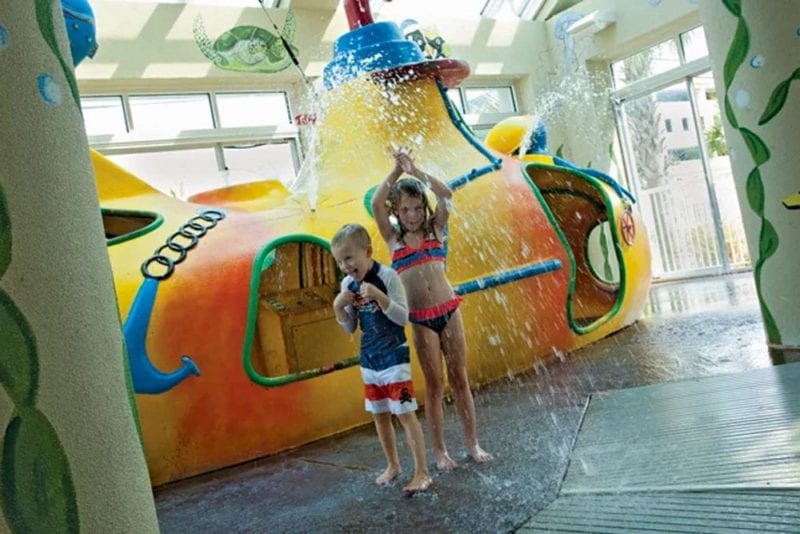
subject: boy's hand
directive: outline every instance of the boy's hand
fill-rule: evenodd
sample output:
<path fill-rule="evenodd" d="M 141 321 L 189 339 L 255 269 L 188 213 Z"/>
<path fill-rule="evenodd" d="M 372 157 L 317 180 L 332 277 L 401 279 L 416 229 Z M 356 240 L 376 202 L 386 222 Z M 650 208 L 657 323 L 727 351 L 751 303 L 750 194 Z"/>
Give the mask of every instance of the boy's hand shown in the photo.
<path fill-rule="evenodd" d="M 391 303 L 389 297 L 382 291 L 372 284 L 362 281 L 360 295 L 363 299 L 376 302 L 383 311 L 387 310 Z"/>
<path fill-rule="evenodd" d="M 338 294 L 334 301 L 334 306 L 341 309 L 345 308 L 347 306 L 352 304 L 356 297 L 356 293 L 348 290 L 344 290 Z"/>
<path fill-rule="evenodd" d="M 383 292 L 375 286 L 367 282 L 362 282 L 361 287 L 360 293 L 361 297 L 367 300 L 378 300 L 380 297 L 385 296 Z"/>

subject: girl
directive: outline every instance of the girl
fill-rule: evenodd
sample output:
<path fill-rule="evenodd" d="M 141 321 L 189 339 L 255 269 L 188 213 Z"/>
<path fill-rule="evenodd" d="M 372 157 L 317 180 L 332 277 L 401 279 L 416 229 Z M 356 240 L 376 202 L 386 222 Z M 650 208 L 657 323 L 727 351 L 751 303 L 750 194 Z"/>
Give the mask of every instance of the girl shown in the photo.
<path fill-rule="evenodd" d="M 441 470 L 452 470 L 457 464 L 449 455 L 444 442 L 444 429 L 442 352 L 463 429 L 469 455 L 477 462 L 489 461 L 493 457 L 480 447 L 477 438 L 474 402 L 468 379 L 466 365 L 466 346 L 461 315 L 458 308 L 461 298 L 455 294 L 445 275 L 444 265 L 446 250 L 444 242 L 452 192 L 446 184 L 417 168 L 408 149 L 402 147 L 392 153 L 395 166 L 377 190 L 372 201 L 372 209 L 381 234 L 392 252 L 392 267 L 399 273 L 407 293 L 414 344 L 419 357 L 426 384 L 425 412 L 432 436 L 436 467 Z M 435 211 L 430 208 L 426 194 L 426 185 L 430 187 L 437 199 Z M 399 223 L 399 229 L 393 226 L 389 215 L 394 215 Z M 404 172 L 414 177 L 400 179 Z"/>

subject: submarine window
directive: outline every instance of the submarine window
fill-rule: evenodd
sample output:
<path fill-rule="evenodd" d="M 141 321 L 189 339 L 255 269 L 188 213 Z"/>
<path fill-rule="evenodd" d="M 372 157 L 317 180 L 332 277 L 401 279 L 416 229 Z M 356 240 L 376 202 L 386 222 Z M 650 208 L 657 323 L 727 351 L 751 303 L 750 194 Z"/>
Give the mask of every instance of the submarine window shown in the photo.
<path fill-rule="evenodd" d="M 109 246 L 141 236 L 155 229 L 163 222 L 163 218 L 159 214 L 148 212 L 116 210 L 101 209 L 102 218 L 106 240 Z"/>
<path fill-rule="evenodd" d="M 260 280 L 257 319 L 257 344 L 252 356 L 253 367 L 266 377 L 279 377 L 318 369 L 358 355 L 358 335 L 351 335 L 343 331 L 337 322 L 331 305 L 339 290 L 342 276 L 329 250 L 317 242 L 307 241 L 289 241 L 276 246 L 265 258 Z"/>
<path fill-rule="evenodd" d="M 571 320 L 578 328 L 586 328 L 609 316 L 621 296 L 621 260 L 616 253 L 616 240 L 609 225 L 609 212 L 602 189 L 603 185 L 574 173 L 568 169 L 543 169 L 533 165 L 526 168 L 528 175 L 540 191 L 545 202 L 571 251 L 574 264 L 573 290 L 571 297 Z"/>

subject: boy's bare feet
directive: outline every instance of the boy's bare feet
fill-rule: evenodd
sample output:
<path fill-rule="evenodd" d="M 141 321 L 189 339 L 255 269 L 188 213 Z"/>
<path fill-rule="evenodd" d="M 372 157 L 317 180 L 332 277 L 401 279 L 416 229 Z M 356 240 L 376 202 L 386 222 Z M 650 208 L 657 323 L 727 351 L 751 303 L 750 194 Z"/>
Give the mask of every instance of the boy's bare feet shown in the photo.
<path fill-rule="evenodd" d="M 431 485 L 433 481 L 429 474 L 425 473 L 415 475 L 413 479 L 402 489 L 407 494 L 411 494 L 426 491 Z"/>
<path fill-rule="evenodd" d="M 400 467 L 388 466 L 384 472 L 375 479 L 376 484 L 381 485 L 387 484 L 399 475 L 401 472 Z"/>
<path fill-rule="evenodd" d="M 449 455 L 446 451 L 442 453 L 434 453 L 435 461 L 435 465 L 438 470 L 443 471 L 450 471 L 456 468 L 457 464 Z"/>
<path fill-rule="evenodd" d="M 480 463 L 484 463 L 489 461 L 493 459 L 493 456 L 489 453 L 483 450 L 480 446 L 476 446 L 474 449 L 469 451 L 469 455 L 475 462 Z"/>

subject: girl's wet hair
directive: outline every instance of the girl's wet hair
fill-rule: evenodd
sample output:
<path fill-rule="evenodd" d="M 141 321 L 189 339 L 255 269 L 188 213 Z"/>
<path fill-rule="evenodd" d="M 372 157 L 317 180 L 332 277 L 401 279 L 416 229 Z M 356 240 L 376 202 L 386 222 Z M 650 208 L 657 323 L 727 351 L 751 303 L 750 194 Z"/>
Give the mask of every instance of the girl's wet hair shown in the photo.
<path fill-rule="evenodd" d="M 433 215 L 433 211 L 428 200 L 426 192 L 426 186 L 420 181 L 414 178 L 400 178 L 390 189 L 388 195 L 388 201 L 390 205 L 391 212 L 397 217 L 400 200 L 403 195 L 413 198 L 419 198 L 422 202 L 425 215 L 425 221 L 423 225 L 424 232 L 430 232 L 430 227 Z M 406 232 L 400 222 L 398 216 L 401 234 Z"/>

